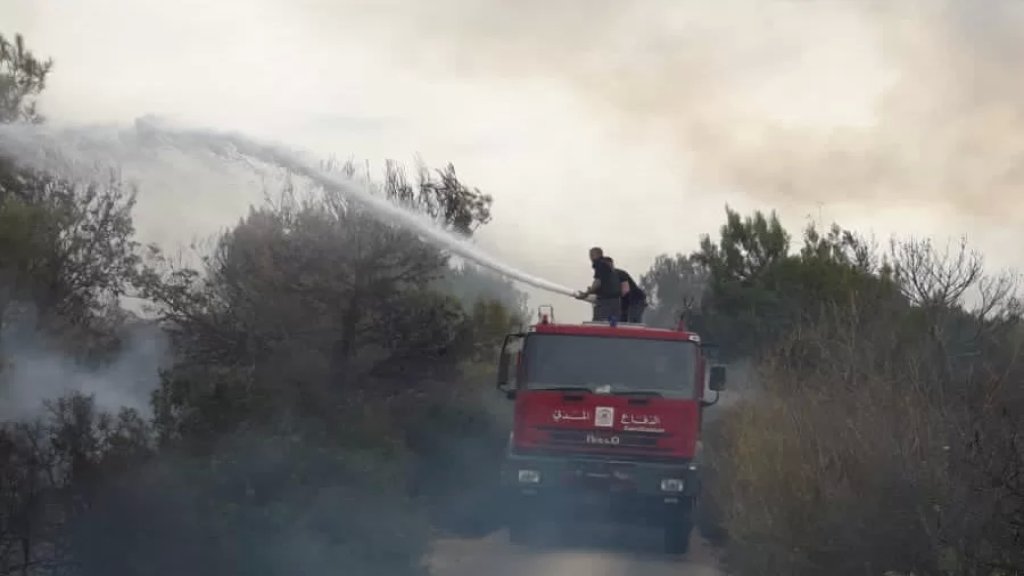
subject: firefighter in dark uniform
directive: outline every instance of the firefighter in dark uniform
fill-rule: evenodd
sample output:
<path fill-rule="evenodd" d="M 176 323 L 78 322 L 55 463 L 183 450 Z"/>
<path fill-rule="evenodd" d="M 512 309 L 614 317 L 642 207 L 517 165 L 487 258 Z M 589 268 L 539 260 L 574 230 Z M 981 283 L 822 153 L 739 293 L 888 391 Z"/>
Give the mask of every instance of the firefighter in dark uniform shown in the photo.
<path fill-rule="evenodd" d="M 598 247 L 590 248 L 589 254 L 594 272 L 593 281 L 590 287 L 583 291 L 576 293 L 576 298 L 585 299 L 592 294 L 596 297 L 593 307 L 593 321 L 604 321 L 621 320 L 621 286 L 617 275 L 611 264 L 606 260 L 602 249 Z"/>
<path fill-rule="evenodd" d="M 622 295 L 621 298 L 621 310 L 620 317 L 624 322 L 635 323 L 642 323 L 645 310 L 647 306 L 646 294 L 636 283 L 629 273 L 615 267 L 613 257 L 606 257 L 609 264 L 613 269 L 618 279 Z"/>

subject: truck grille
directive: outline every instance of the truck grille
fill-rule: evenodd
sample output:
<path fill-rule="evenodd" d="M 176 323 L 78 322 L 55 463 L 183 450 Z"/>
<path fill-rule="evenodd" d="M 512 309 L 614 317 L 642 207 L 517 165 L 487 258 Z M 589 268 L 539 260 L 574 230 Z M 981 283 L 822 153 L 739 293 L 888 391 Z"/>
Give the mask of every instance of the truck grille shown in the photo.
<path fill-rule="evenodd" d="M 664 438 L 664 434 L 654 433 L 632 432 L 618 432 L 591 430 L 569 430 L 561 428 L 540 427 L 548 435 L 545 444 L 550 446 L 565 447 L 587 447 L 624 448 L 641 449 L 659 451 L 668 449 L 659 447 L 659 440 Z"/>

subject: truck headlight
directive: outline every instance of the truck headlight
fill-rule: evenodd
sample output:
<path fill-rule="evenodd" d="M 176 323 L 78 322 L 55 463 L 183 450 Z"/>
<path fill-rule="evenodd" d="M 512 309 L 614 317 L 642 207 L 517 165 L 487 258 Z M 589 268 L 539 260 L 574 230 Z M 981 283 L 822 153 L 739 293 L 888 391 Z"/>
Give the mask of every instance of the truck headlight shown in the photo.
<path fill-rule="evenodd" d="M 682 479 L 672 478 L 661 479 L 661 490 L 665 492 L 682 492 L 684 488 L 684 482 Z"/>
<path fill-rule="evenodd" d="M 540 481 L 540 472 L 533 470 L 518 470 L 518 479 L 519 483 L 526 484 L 538 484 Z"/>

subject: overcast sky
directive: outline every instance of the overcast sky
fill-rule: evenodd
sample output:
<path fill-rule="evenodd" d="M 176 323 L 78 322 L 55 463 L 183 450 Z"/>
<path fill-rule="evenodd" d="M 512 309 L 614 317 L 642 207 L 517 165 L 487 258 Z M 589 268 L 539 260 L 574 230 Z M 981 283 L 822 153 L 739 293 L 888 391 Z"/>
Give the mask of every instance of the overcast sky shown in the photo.
<path fill-rule="evenodd" d="M 585 248 L 601 244 L 638 277 L 657 253 L 692 250 L 700 233 L 716 231 L 727 203 L 742 209 L 776 209 L 795 233 L 808 217 L 833 220 L 884 239 L 892 232 L 966 236 L 995 266 L 1024 265 L 1024 73 L 1024 13 L 1013 0 L 844 2 L 740 0 L 697 3 L 674 0 L 290 0 L 0 0 L 0 33 L 22 32 L 35 52 L 57 62 L 41 107 L 53 122 L 128 122 L 147 113 L 272 139 L 300 148 L 378 164 L 388 157 L 411 162 L 418 154 L 431 166 L 453 161 L 463 180 L 495 195 L 494 221 L 479 237 L 486 249 L 533 273 L 579 288 L 590 280 Z M 232 224 L 260 191 L 233 187 L 207 173 L 185 185 L 143 186 L 137 221 L 144 239 L 176 244 Z M 560 296 L 541 296 L 575 319 L 586 313 L 584 305 Z"/>

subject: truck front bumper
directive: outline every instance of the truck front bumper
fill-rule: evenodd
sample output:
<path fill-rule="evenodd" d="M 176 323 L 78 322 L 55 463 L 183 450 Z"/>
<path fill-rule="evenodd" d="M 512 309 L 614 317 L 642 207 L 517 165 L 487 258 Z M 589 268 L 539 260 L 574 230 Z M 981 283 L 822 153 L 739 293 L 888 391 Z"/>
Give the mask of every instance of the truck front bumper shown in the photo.
<path fill-rule="evenodd" d="M 688 518 L 694 501 L 700 490 L 699 470 L 693 462 L 662 463 L 581 457 L 530 456 L 511 453 L 506 456 L 502 471 L 502 484 L 516 512 L 535 516 L 549 516 L 553 518 L 594 519 L 607 519 L 619 522 L 660 523 Z"/>

